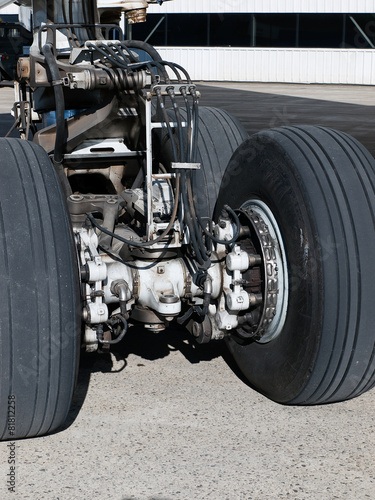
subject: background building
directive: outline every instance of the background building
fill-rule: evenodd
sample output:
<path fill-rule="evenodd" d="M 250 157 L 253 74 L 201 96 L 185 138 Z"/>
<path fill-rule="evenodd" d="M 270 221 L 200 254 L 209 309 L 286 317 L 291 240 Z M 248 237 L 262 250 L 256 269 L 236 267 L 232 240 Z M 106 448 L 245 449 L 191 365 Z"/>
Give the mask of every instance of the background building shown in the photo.
<path fill-rule="evenodd" d="M 165 59 L 172 60 L 188 68 L 192 77 L 197 80 L 317 83 L 375 84 L 375 0 L 193 0 L 175 0 L 159 6 L 150 6 L 147 23 L 133 26 L 132 31 L 133 38 L 145 39 L 157 46 Z"/>
<path fill-rule="evenodd" d="M 316 83 L 375 84 L 375 0 L 174 0 L 165 2 L 161 5 L 150 5 L 146 23 L 126 27 L 126 37 L 146 40 L 157 47 L 165 59 L 179 63 L 188 69 L 194 80 Z M 10 5 L 0 10 L 0 15 L 19 12 L 17 5 Z"/>

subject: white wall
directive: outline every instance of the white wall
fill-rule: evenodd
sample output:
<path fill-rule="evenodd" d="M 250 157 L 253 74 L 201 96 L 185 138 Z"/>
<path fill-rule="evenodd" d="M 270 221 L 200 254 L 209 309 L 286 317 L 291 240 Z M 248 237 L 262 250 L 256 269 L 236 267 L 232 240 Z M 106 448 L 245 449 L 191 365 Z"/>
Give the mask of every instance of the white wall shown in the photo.
<path fill-rule="evenodd" d="M 149 6 L 149 13 L 237 13 L 241 12 L 246 13 L 338 13 L 375 13 L 375 0 L 175 0 L 165 2 L 162 6 L 156 5 Z"/>
<path fill-rule="evenodd" d="M 163 59 L 180 64 L 188 71 L 194 81 L 238 81 L 261 82 L 310 83 L 375 85 L 375 50 L 369 49 L 358 50 L 332 49 L 287 49 L 245 48 L 158 47 Z"/>

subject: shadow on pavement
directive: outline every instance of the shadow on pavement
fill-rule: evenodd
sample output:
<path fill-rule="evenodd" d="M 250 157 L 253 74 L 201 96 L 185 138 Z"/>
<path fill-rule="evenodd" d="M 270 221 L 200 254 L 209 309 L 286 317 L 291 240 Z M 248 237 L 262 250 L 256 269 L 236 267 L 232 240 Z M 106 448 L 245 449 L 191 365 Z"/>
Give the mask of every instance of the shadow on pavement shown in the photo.
<path fill-rule="evenodd" d="M 157 334 L 152 333 L 140 327 L 130 327 L 124 340 L 120 343 L 111 347 L 111 352 L 117 362 L 121 364 L 121 369 L 114 369 L 112 356 L 108 353 L 103 354 L 93 353 L 81 353 L 80 366 L 77 384 L 70 410 L 67 419 L 62 428 L 58 432 L 66 429 L 72 425 L 77 417 L 84 403 L 89 387 L 91 373 L 100 372 L 109 374 L 115 374 L 127 368 L 127 359 L 130 354 L 134 354 L 140 358 L 139 366 L 142 360 L 154 360 L 166 357 L 173 351 L 179 351 L 192 364 L 208 361 L 221 356 L 228 362 L 225 353 L 226 349 L 223 342 L 219 341 L 201 345 L 196 343 L 190 334 L 183 327 L 173 325 L 164 331 Z"/>
<path fill-rule="evenodd" d="M 111 353 L 117 361 L 124 361 L 121 371 L 126 367 L 126 361 L 131 353 L 142 359 L 150 361 L 163 358 L 167 356 L 174 351 L 180 351 L 183 356 L 192 364 L 208 361 L 223 355 L 224 346 L 222 342 L 214 342 L 207 344 L 198 344 L 186 330 L 178 325 L 173 325 L 165 330 L 156 334 L 150 332 L 140 327 L 131 327 L 127 333 L 124 341 L 111 347 Z M 81 367 L 91 365 L 91 371 L 112 372 L 113 364 L 110 354 L 100 354 L 89 355 L 85 354 L 82 358 L 82 362 Z"/>

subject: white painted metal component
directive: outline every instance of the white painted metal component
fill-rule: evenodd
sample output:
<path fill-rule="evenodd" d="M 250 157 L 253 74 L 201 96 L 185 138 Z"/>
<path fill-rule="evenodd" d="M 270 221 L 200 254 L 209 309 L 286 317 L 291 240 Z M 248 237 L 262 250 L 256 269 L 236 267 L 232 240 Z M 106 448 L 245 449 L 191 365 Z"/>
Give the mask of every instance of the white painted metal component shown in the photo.
<path fill-rule="evenodd" d="M 152 221 L 156 213 L 162 216 L 169 215 L 172 213 L 174 199 L 170 184 L 166 180 L 159 178 L 155 179 L 155 175 L 152 175 L 153 179 L 151 184 L 152 202 Z M 148 206 L 147 203 L 146 194 L 144 190 L 139 188 L 125 190 L 122 194 L 123 199 L 127 202 L 127 210 L 132 216 L 136 212 L 145 217 Z M 164 176 L 166 174 L 160 174 Z"/>
<path fill-rule="evenodd" d="M 235 329 L 238 325 L 238 319 L 237 315 L 230 314 L 228 311 L 220 311 L 220 312 L 216 314 L 215 319 L 217 321 L 217 325 L 220 330 L 230 330 Z"/>
<path fill-rule="evenodd" d="M 121 165 L 112 165 L 108 167 L 104 168 L 88 168 L 84 170 L 85 175 L 99 175 L 111 182 L 116 192 L 117 193 L 121 193 L 124 188 L 122 184 L 126 167 L 120 164 Z M 72 177 L 78 174 L 82 174 L 82 170 L 80 169 L 69 168 L 67 174 L 68 178 Z M 75 158 L 78 159 L 78 157 Z"/>
<path fill-rule="evenodd" d="M 130 265 L 113 259 L 109 254 L 98 255 L 98 239 L 93 229 L 80 229 L 78 234 L 81 264 L 86 266 L 88 270 L 86 278 L 89 282 L 85 284 L 86 305 L 84 311 L 84 320 L 90 325 L 100 324 L 108 320 L 108 304 L 119 304 L 119 294 L 116 285 L 121 282 L 126 291 L 122 295 L 122 303 L 126 302 L 126 309 L 129 310 L 135 304 L 151 309 L 168 320 L 174 319 L 181 311 L 181 299 L 188 295 L 195 304 L 202 304 L 203 290 L 194 283 L 193 276 L 197 271 L 194 263 L 181 258 L 159 261 L 133 260 Z M 208 271 L 209 277 L 206 281 L 205 292 L 210 293 L 211 301 L 218 301 L 209 305 L 208 313 L 212 326 L 212 339 L 222 338 L 226 332 L 238 327 L 238 313 L 246 310 L 257 301 L 257 297 L 252 297 L 242 288 L 242 274 L 249 266 L 249 255 L 235 244 L 226 260 L 229 266 L 223 266 L 222 258 L 225 253 L 225 245 L 218 244 L 219 253 L 212 254 L 213 263 Z M 233 223 L 225 218 L 215 229 L 215 233 L 220 239 L 227 240 L 233 238 Z M 92 336 L 92 331 L 88 329 L 88 334 Z M 160 193 L 165 192 L 162 187 Z"/>
<path fill-rule="evenodd" d="M 143 216 L 145 216 L 147 207 L 146 206 L 146 202 L 144 190 L 140 188 L 136 188 L 134 189 L 128 189 L 122 192 L 122 196 L 126 202 L 126 210 L 132 217 L 137 212 Z"/>
<path fill-rule="evenodd" d="M 211 279 L 212 293 L 212 298 L 215 299 L 219 297 L 222 293 L 223 281 L 223 276 L 222 278 L 223 273 L 222 266 L 219 262 L 219 257 L 217 253 L 212 253 L 211 257 L 213 262 L 215 262 L 208 271 L 208 273 Z M 192 284 L 192 293 L 196 296 L 202 292 L 196 285 Z"/>
<path fill-rule="evenodd" d="M 148 2 L 145 0 L 100 0 L 100 3 L 97 5 L 102 9 L 118 9 L 124 12 L 127 19 L 130 24 L 142 22 L 146 22 L 146 14 L 148 6 Z"/>
<path fill-rule="evenodd" d="M 119 8 L 123 10 L 132 10 L 142 8 L 147 8 L 148 4 L 146 0 L 98 0 L 98 8 Z"/>
<path fill-rule="evenodd" d="M 109 139 L 92 139 L 83 141 L 70 153 L 66 157 L 70 159 L 74 159 L 87 158 L 88 156 L 95 157 L 105 156 L 104 155 L 113 157 L 134 156 L 140 155 L 143 152 L 131 151 L 125 144 L 123 138 L 111 138 Z"/>
<path fill-rule="evenodd" d="M 220 340 L 224 338 L 225 334 L 225 330 L 223 329 L 219 329 L 215 317 L 216 319 L 217 308 L 214 304 L 210 304 L 209 307 L 208 311 L 208 315 L 210 319 L 212 329 L 211 336 L 211 340 Z"/>
<path fill-rule="evenodd" d="M 103 258 L 106 262 L 107 272 L 107 277 L 104 287 L 103 285 L 104 297 L 104 301 L 108 304 L 114 303 L 118 303 L 118 299 L 117 295 L 113 291 L 113 283 L 119 280 L 124 280 L 127 284 L 129 288 L 129 293 L 133 294 L 134 290 L 132 269 L 121 262 L 115 261 L 109 256 L 103 256 Z"/>
<path fill-rule="evenodd" d="M 162 216 L 171 215 L 173 207 L 173 195 L 170 183 L 164 180 L 158 179 L 154 179 L 152 183 L 153 206 L 154 214 L 157 213 Z"/>
<path fill-rule="evenodd" d="M 88 270 L 88 281 L 92 283 L 98 281 L 102 281 L 106 279 L 107 275 L 107 271 L 106 266 L 101 260 L 96 260 L 98 261 L 87 261 L 86 265 Z"/>
<path fill-rule="evenodd" d="M 107 266 L 103 261 L 97 250 L 98 244 L 98 237 L 93 229 L 85 229 L 83 228 L 77 231 L 76 237 L 78 237 L 80 261 L 81 265 L 88 270 L 87 282 L 85 285 L 85 303 L 83 311 L 83 318 L 87 324 L 97 324 L 102 323 L 108 320 L 108 307 L 103 301 L 102 283 L 107 278 Z"/>
<path fill-rule="evenodd" d="M 230 330 L 238 327 L 238 313 L 249 309 L 251 302 L 251 298 L 247 292 L 242 288 L 242 272 L 249 268 L 249 256 L 246 252 L 242 251 L 238 245 L 235 245 L 232 250 L 227 256 L 226 261 L 230 263 L 231 269 L 227 266 L 226 270 L 222 270 L 223 280 L 223 289 L 224 295 L 220 298 L 218 310 L 215 315 L 215 321 L 218 329 Z M 228 227 L 218 227 L 218 230 L 215 226 L 215 231 L 219 236 L 228 235 Z M 225 226 L 222 220 L 221 225 Z"/>
<path fill-rule="evenodd" d="M 228 331 L 233 329 L 238 326 L 238 318 L 237 314 L 232 314 L 226 310 L 225 305 L 225 301 L 221 299 L 219 307 L 219 311 L 215 315 L 215 320 L 218 330 Z"/>
<path fill-rule="evenodd" d="M 132 261 L 132 267 L 113 260 L 110 256 L 103 256 L 107 269 L 107 278 L 103 286 L 105 304 L 118 303 L 118 298 L 112 291 L 112 284 L 120 279 L 126 282 L 131 293 L 137 295 L 137 304 L 153 309 L 164 315 L 174 315 L 181 311 L 181 299 L 189 292 L 194 297 L 199 297 L 203 295 L 203 291 L 193 283 L 192 277 L 185 261 L 181 258 L 165 261 L 148 263 L 140 260 Z M 220 263 L 216 263 L 208 270 L 212 287 L 212 299 L 218 298 L 222 289 L 222 272 Z"/>
<path fill-rule="evenodd" d="M 238 312 L 246 310 L 250 307 L 250 301 L 248 293 L 243 290 L 238 291 L 229 293 L 226 296 L 226 302 L 228 309 L 232 312 Z"/>
<path fill-rule="evenodd" d="M 186 277 L 188 272 L 185 263 L 181 258 L 169 261 L 164 261 L 159 263 L 155 262 L 148 265 L 143 261 L 136 261 L 132 262 L 132 269 L 121 263 L 113 261 L 107 263 L 108 273 L 108 277 L 104 287 L 104 298 L 107 303 L 111 303 L 118 302 L 118 298 L 113 294 L 111 290 L 113 282 L 119 279 L 123 279 L 128 285 L 131 292 L 137 294 L 137 304 L 150 308 L 165 316 L 174 316 L 181 311 L 181 302 L 180 298 L 184 296 L 186 292 Z M 133 283 L 136 277 L 137 287 Z M 193 292 L 197 292 L 197 286 Z"/>
<path fill-rule="evenodd" d="M 235 246 L 234 251 L 230 252 L 227 256 L 226 261 L 227 268 L 231 271 L 239 270 L 240 271 L 246 271 L 249 267 L 249 256 L 247 252 L 241 250 L 239 246 Z"/>
<path fill-rule="evenodd" d="M 181 310 L 181 304 L 180 297 L 184 295 L 186 270 L 184 263 L 182 259 L 164 261 L 162 265 L 155 265 L 147 270 L 141 264 L 137 270 L 139 277 L 139 281 L 138 304 L 150 307 L 161 314 L 168 315 L 173 315 L 178 314 Z"/>
<path fill-rule="evenodd" d="M 184 163 L 172 162 L 171 164 L 171 168 L 174 169 L 180 169 L 195 170 L 199 170 L 201 167 L 201 163 Z"/>
<path fill-rule="evenodd" d="M 234 233 L 233 224 L 229 219 L 220 219 L 219 224 L 215 225 L 214 230 L 214 236 L 220 240 L 225 241 L 230 241 L 233 237 Z M 225 245 L 220 246 L 224 249 L 225 249 Z"/>
<path fill-rule="evenodd" d="M 108 320 L 108 310 L 107 305 L 99 302 L 91 302 L 87 304 L 87 322 L 90 324 L 99 324 L 104 322 Z"/>
<path fill-rule="evenodd" d="M 86 324 L 85 331 L 83 338 L 83 343 L 85 347 L 86 352 L 93 352 L 97 351 L 98 347 L 98 342 L 96 332 L 96 330 Z"/>

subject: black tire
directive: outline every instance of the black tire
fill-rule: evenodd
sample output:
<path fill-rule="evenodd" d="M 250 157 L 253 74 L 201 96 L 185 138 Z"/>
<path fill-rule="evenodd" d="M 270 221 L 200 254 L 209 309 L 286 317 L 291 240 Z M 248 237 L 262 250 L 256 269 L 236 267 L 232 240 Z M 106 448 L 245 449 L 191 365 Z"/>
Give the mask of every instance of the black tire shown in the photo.
<path fill-rule="evenodd" d="M 252 341 L 242 345 L 233 334 L 228 340 L 228 346 L 239 367 L 251 385 L 275 401 L 287 404 L 314 404 L 334 402 L 352 398 L 372 388 L 375 383 L 375 308 L 373 304 L 375 293 L 375 279 L 371 256 L 375 243 L 374 219 L 375 209 L 375 161 L 363 146 L 346 134 L 321 127 L 305 126 L 280 128 L 256 134 L 243 144 L 234 155 L 225 174 L 218 200 L 217 215 L 224 202 L 237 208 L 249 200 L 262 200 L 270 209 L 279 227 L 285 248 L 289 280 L 289 295 L 285 322 L 279 336 L 267 343 Z"/>
<path fill-rule="evenodd" d="M 234 151 L 248 138 L 248 134 L 238 120 L 226 111 L 220 109 L 200 106 L 199 113 L 198 156 L 197 161 L 201 163 L 201 169 L 195 171 L 192 180 L 192 186 L 196 211 L 200 217 L 212 217 L 219 191 L 222 179 L 229 161 Z M 161 142 L 160 160 L 168 169 L 173 157 L 171 150 L 169 138 L 165 133 Z M 182 119 L 186 120 L 186 112 L 181 110 Z M 171 119 L 175 119 L 174 114 L 170 112 Z"/>
<path fill-rule="evenodd" d="M 39 436 L 54 431 L 64 423 L 70 406 L 78 369 L 80 329 L 80 306 L 77 264 L 69 218 L 59 184 L 49 157 L 41 147 L 27 141 L 1 138 L 0 143 L 0 240 L 0 272 L 2 287 L 0 309 L 0 434 L 1 440 Z"/>

